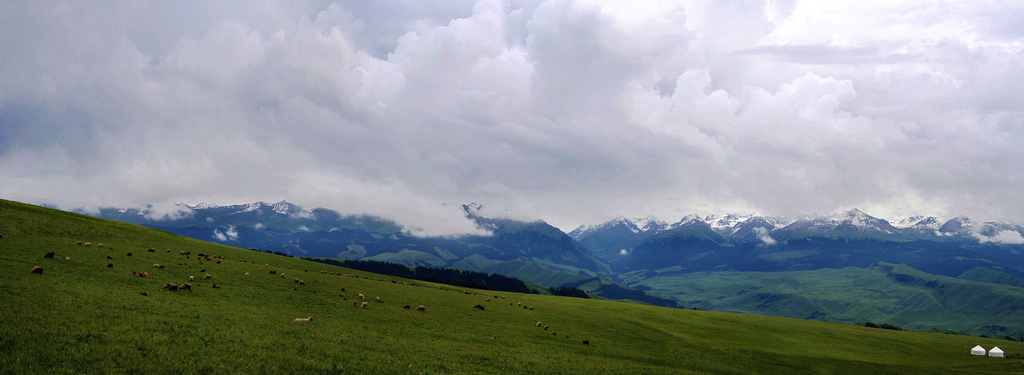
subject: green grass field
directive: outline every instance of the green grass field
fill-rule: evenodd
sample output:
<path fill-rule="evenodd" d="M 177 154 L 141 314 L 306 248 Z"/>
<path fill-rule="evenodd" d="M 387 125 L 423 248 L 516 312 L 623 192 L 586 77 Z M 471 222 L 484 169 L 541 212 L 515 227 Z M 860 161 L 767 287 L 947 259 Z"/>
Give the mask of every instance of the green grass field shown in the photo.
<path fill-rule="evenodd" d="M 1015 373 L 1024 371 L 1024 360 L 969 356 L 972 346 L 1000 347 L 1008 354 L 1024 352 L 1024 343 L 931 333 L 902 332 L 784 318 L 672 309 L 606 301 L 483 291 L 463 295 L 456 288 L 395 279 L 327 265 L 192 240 L 150 229 L 6 201 L 0 201 L 0 323 L 0 372 L 12 374 L 75 373 L 529 373 L 677 373 L 792 374 L 807 373 L 868 374 Z M 193 291 L 170 292 L 161 288 L 167 282 L 184 283 L 194 275 Z M 219 263 L 197 259 L 199 253 L 226 257 Z M 360 292 L 367 297 L 368 307 L 353 307 Z M 426 306 L 425 312 L 401 308 L 405 304 Z M 132 277 L 132 270 L 149 272 L 150 278 Z M 43 274 L 30 273 L 33 266 L 46 267 Z M 293 319 L 314 316 L 309 325 Z M 546 331 L 535 326 L 538 321 L 551 327 Z M 293 278 L 304 279 L 306 286 L 297 286 Z M 51 250 L 56 252 L 54 259 L 43 258 Z M 151 268 L 156 263 L 167 265 L 163 270 Z M 77 246 L 77 241 L 90 242 L 92 246 Z M 192 252 L 188 259 L 178 251 Z"/>

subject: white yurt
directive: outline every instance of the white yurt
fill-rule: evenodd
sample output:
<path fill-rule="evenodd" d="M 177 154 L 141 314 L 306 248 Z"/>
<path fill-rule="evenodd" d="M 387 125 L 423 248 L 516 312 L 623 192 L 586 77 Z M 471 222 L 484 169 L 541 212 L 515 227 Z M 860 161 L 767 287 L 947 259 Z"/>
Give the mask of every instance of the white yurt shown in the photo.
<path fill-rule="evenodd" d="M 1000 358 L 1004 356 L 1004 352 L 999 348 L 995 347 L 990 350 L 989 349 L 988 355 L 991 357 L 1000 357 Z"/>
<path fill-rule="evenodd" d="M 978 345 L 971 349 L 971 354 L 974 355 L 979 355 L 983 356 L 986 355 L 986 351 L 982 346 Z"/>

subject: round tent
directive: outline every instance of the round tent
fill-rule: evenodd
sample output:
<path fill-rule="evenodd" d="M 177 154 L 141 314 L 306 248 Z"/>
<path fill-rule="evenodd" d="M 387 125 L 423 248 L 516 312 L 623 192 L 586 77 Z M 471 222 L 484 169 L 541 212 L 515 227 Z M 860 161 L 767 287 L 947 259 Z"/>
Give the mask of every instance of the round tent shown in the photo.
<path fill-rule="evenodd" d="M 988 355 L 991 357 L 1004 357 L 1004 353 L 1000 348 L 996 347 L 995 347 L 989 351 Z"/>
<path fill-rule="evenodd" d="M 986 350 L 982 347 L 978 345 L 971 349 L 971 354 L 974 355 L 979 355 L 983 356 L 986 354 Z"/>

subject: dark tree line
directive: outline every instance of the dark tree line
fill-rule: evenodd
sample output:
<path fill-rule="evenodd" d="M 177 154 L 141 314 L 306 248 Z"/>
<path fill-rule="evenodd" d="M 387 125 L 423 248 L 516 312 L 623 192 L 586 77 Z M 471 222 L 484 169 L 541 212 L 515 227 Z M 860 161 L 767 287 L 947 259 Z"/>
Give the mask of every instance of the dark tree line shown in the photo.
<path fill-rule="evenodd" d="M 497 274 L 488 274 L 480 272 L 419 266 L 411 267 L 399 264 L 384 262 L 356 260 L 342 260 L 323 258 L 301 258 L 307 260 L 369 272 L 391 276 L 445 284 L 469 288 L 522 293 L 535 293 L 522 280 Z"/>
<path fill-rule="evenodd" d="M 570 287 L 554 287 L 550 288 L 551 294 L 558 296 L 564 296 L 580 298 L 589 298 L 586 292 L 578 288 Z"/>

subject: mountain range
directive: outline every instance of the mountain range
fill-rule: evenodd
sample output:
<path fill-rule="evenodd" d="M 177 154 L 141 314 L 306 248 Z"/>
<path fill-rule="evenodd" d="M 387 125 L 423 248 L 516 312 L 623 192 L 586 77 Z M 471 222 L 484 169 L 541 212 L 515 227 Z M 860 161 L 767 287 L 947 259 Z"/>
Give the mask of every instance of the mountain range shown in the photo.
<path fill-rule="evenodd" d="M 960 323 L 966 311 L 977 314 L 978 306 L 948 302 L 948 291 L 995 288 L 1000 317 L 1019 312 L 1016 295 L 1024 296 L 1024 226 L 1002 222 L 976 222 L 964 216 L 945 220 L 934 217 L 914 217 L 892 223 L 855 209 L 830 215 L 792 218 L 747 214 L 690 215 L 671 224 L 652 216 L 639 219 L 618 218 L 601 224 L 583 225 L 568 233 L 539 220 L 531 222 L 479 216 L 479 205 L 462 206 L 466 216 L 492 236 L 410 237 L 393 221 L 366 215 L 342 215 L 326 208 L 305 209 L 285 201 L 227 206 L 208 204 L 181 206 L 170 214 L 159 214 L 151 207 L 140 209 L 101 209 L 95 216 L 143 225 L 194 238 L 235 246 L 303 256 L 383 261 L 414 266 L 429 266 L 502 274 L 545 286 L 569 286 L 614 299 L 647 299 L 661 305 L 763 314 L 842 322 L 875 319 L 916 327 L 922 316 L 935 321 L 948 321 L 947 326 L 968 332 L 1024 335 L 1024 323 L 985 316 L 976 319 L 987 324 Z M 913 313 L 889 298 L 914 292 L 932 296 L 919 301 L 938 301 L 924 313 Z M 854 275 L 835 282 L 835 288 L 849 292 L 823 293 L 812 285 L 836 273 Z M 884 284 L 889 297 L 874 294 L 865 302 L 864 283 Z M 710 280 L 746 287 L 696 287 Z M 761 284 L 755 280 L 773 280 L 791 286 L 783 289 Z"/>

